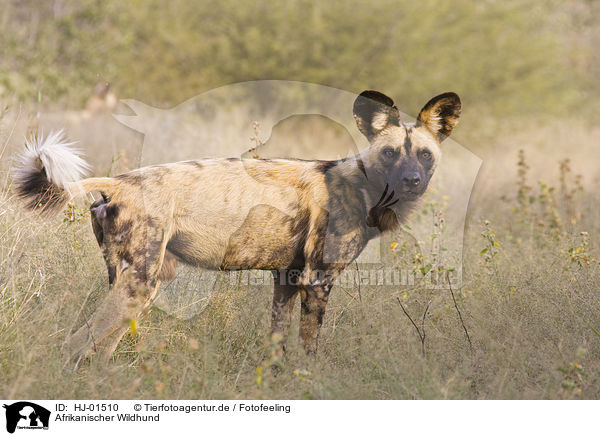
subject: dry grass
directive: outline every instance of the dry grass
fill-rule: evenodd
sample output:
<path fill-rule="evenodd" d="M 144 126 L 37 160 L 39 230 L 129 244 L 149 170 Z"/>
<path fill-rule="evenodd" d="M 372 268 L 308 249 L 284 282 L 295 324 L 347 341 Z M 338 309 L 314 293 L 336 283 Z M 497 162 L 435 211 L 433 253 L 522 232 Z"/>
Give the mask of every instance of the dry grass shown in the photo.
<path fill-rule="evenodd" d="M 164 291 L 162 304 L 140 323 L 138 335 L 125 337 L 108 367 L 92 362 L 75 373 L 62 372 L 61 346 L 70 331 L 79 326 L 108 288 L 105 267 L 85 214 L 64 222 L 65 215 L 43 221 L 23 212 L 11 193 L 7 159 L 19 145 L 28 122 L 2 119 L 0 147 L 8 143 L 0 169 L 0 396 L 6 398 L 139 398 L 438 399 L 600 398 L 600 300 L 597 289 L 599 270 L 597 248 L 597 175 L 589 158 L 599 134 L 582 123 L 546 120 L 533 122 L 493 136 L 498 145 L 486 157 L 471 202 L 466 232 L 463 288 L 454 292 L 474 347 L 470 349 L 448 291 L 430 290 L 418 279 L 412 288 L 360 287 L 348 291 L 334 290 L 324 325 L 319 355 L 314 359 L 307 359 L 297 346 L 298 312 L 293 321 L 289 355 L 276 378 L 265 367 L 274 360 L 267 340 L 271 295 L 270 289 L 234 285 L 221 278 L 212 294 L 194 295 L 188 286 L 184 299 L 171 289 Z M 70 126 L 70 135 L 84 139 L 81 146 L 91 155 L 98 175 L 134 166 L 142 138 L 108 120 L 98 119 L 83 127 Z M 397 301 L 398 296 L 418 325 L 428 301 L 432 301 L 425 323 L 425 357 L 421 352 L 421 341 Z M 411 253 L 389 253 L 398 265 L 417 268 Z M 570 172 L 563 170 L 564 184 L 557 163 L 566 156 L 571 156 Z M 540 174 L 555 191 L 540 188 L 535 181 Z M 525 148 L 525 159 L 517 166 L 517 149 Z M 472 129 L 467 137 L 475 143 L 478 133 Z M 517 170 L 525 170 L 523 182 L 518 182 Z M 576 183 L 575 174 L 583 171 L 584 179 Z M 322 133 L 334 142 L 330 132 Z"/>

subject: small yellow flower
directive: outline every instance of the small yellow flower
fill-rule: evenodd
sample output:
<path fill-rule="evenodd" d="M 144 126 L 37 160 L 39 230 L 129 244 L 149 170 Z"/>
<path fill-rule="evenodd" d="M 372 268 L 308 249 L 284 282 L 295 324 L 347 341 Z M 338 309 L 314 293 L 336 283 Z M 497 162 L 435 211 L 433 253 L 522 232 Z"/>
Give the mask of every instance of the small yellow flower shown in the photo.
<path fill-rule="evenodd" d="M 397 242 L 393 242 L 391 245 L 391 247 L 392 251 L 394 249 L 398 246 L 398 243 Z"/>
<path fill-rule="evenodd" d="M 132 336 L 136 336 L 137 334 L 137 320 L 135 319 L 131 319 L 129 325 Z"/>

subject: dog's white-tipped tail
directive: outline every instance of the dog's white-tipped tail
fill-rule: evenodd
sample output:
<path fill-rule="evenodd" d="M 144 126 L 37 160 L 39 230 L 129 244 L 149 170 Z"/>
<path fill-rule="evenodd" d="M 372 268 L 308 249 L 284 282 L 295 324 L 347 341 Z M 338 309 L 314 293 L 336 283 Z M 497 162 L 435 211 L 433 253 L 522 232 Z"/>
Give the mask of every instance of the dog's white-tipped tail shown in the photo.
<path fill-rule="evenodd" d="M 17 158 L 17 165 L 13 173 L 14 185 L 18 195 L 25 201 L 28 208 L 46 214 L 57 213 L 68 203 L 72 194 L 68 189 L 69 184 L 80 180 L 88 172 L 90 167 L 81 156 L 80 152 L 72 147 L 73 142 L 66 142 L 63 130 L 59 130 L 43 137 L 43 134 L 26 140 L 25 149 Z"/>

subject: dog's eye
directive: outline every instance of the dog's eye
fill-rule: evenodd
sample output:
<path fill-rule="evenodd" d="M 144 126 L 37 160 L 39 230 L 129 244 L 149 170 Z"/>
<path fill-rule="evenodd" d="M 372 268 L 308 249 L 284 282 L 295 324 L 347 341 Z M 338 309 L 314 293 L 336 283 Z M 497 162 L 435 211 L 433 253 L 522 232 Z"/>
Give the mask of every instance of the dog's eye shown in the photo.
<path fill-rule="evenodd" d="M 430 160 L 432 158 L 432 154 L 428 151 L 425 150 L 421 152 L 421 157 L 426 160 Z"/>
<path fill-rule="evenodd" d="M 382 151 L 383 155 L 388 158 L 392 158 L 394 157 L 396 153 L 395 153 L 394 149 L 391 148 L 387 148 Z"/>

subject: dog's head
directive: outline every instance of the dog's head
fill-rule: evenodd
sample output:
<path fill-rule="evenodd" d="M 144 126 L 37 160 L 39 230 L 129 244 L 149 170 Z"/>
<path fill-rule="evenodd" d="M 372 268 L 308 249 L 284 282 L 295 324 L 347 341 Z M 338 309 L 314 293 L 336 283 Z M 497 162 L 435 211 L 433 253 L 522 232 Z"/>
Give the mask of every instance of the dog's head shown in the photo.
<path fill-rule="evenodd" d="M 415 123 L 408 124 L 400 122 L 399 112 L 392 99 L 376 91 L 364 91 L 355 101 L 353 111 L 359 130 L 366 136 L 371 146 L 360 155 L 362 159 L 369 182 L 376 190 L 395 192 L 394 197 L 405 201 L 417 200 L 425 191 L 441 156 L 440 144 L 451 132 L 458 122 L 461 111 L 461 101 L 455 93 L 449 92 L 434 97 L 422 108 Z"/>

